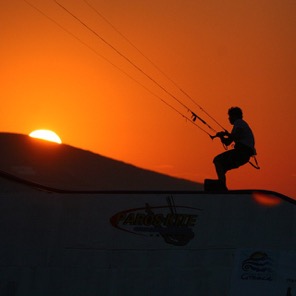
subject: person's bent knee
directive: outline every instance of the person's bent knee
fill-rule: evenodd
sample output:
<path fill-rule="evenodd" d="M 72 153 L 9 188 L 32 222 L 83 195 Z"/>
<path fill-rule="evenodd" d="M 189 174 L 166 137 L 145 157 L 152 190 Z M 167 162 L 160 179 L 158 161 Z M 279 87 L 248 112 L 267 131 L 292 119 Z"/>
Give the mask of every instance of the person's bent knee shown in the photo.
<path fill-rule="evenodd" d="M 213 162 L 216 166 L 216 163 L 221 163 L 221 161 L 219 155 L 217 156 L 213 159 Z"/>

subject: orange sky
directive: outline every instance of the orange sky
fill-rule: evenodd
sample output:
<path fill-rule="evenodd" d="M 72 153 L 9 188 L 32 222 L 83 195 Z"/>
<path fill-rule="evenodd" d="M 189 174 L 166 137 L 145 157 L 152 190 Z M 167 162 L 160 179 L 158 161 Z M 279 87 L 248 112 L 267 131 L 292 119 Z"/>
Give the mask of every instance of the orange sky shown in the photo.
<path fill-rule="evenodd" d="M 133 80 L 137 80 L 155 94 L 189 116 L 186 110 L 67 13 L 52 0 L 27 0 L 46 15 L 29 6 L 24 0 L 11 0 L 0 2 L 1 43 L 0 48 L 1 78 L 1 131 L 29 134 L 34 129 L 45 128 L 55 131 L 65 143 L 148 169 L 200 182 L 205 178 L 216 178 L 212 158 L 224 150 L 218 140 L 211 141 L 209 137 Z M 240 106 L 244 112 L 244 117 L 255 133 L 258 159 L 262 168 L 259 172 L 248 165 L 228 173 L 228 187 L 232 189 L 243 188 L 256 188 L 274 190 L 296 198 L 295 137 L 296 57 L 296 2 L 288 0 L 225 1 L 173 0 L 107 0 L 88 0 L 94 7 L 200 105 L 226 128 L 231 129 L 227 119 L 227 109 L 232 106 Z M 82 0 L 59 0 L 63 5 L 173 94 L 217 129 L 216 125 L 163 76 Z M 119 71 L 117 67 L 129 74 L 133 79 Z M 75 37 L 62 30 L 69 30 Z M 109 62 L 99 56 L 104 56 Z"/>

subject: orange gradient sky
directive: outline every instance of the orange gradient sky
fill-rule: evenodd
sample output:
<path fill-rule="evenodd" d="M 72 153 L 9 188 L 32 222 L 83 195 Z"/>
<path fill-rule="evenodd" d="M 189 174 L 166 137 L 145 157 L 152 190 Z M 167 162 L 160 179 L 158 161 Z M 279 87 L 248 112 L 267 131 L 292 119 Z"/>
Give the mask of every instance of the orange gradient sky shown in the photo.
<path fill-rule="evenodd" d="M 213 141 L 205 134 L 161 101 L 159 97 L 190 117 L 189 113 L 172 98 L 60 7 L 52 0 L 28 0 L 35 8 L 22 0 L 12 0 L 0 2 L 0 35 L 1 127 L 1 131 L 27 134 L 36 129 L 49 129 L 55 131 L 64 143 L 155 171 L 200 182 L 207 178 L 216 178 L 212 158 L 225 150 L 217 139 Z M 215 0 L 204 1 L 194 0 L 128 0 L 87 0 L 90 4 L 175 82 L 224 127 L 231 129 L 227 119 L 227 109 L 232 106 L 240 106 L 244 112 L 244 118 L 252 127 L 256 137 L 256 146 L 261 170 L 255 170 L 249 165 L 228 173 L 228 188 L 233 189 L 256 188 L 274 190 L 296 198 L 295 138 L 296 78 L 296 2 L 288 0 L 225 1 Z M 72 12 L 113 46 L 180 100 L 218 130 L 218 127 L 120 35 L 82 0 L 58 0 L 61 4 Z"/>

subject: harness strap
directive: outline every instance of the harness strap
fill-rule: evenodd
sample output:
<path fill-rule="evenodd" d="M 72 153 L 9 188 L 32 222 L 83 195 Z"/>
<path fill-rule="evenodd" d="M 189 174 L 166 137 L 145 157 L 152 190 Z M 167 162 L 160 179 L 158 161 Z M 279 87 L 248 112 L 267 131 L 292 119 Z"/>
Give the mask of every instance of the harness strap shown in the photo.
<path fill-rule="evenodd" d="M 257 159 L 255 155 L 253 155 L 252 158 L 254 159 L 255 163 L 255 164 L 250 161 L 249 162 L 250 166 L 251 165 L 256 169 L 260 169 L 260 167 L 258 163 Z"/>

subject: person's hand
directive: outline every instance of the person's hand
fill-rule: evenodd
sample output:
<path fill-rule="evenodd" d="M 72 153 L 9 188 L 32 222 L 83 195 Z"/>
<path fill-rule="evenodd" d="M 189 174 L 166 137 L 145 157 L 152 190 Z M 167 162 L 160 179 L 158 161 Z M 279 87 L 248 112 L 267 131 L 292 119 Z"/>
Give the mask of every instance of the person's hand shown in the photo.
<path fill-rule="evenodd" d="M 216 137 L 223 138 L 223 137 L 228 135 L 229 133 L 225 131 L 220 131 L 222 132 L 218 132 L 216 135 Z"/>

